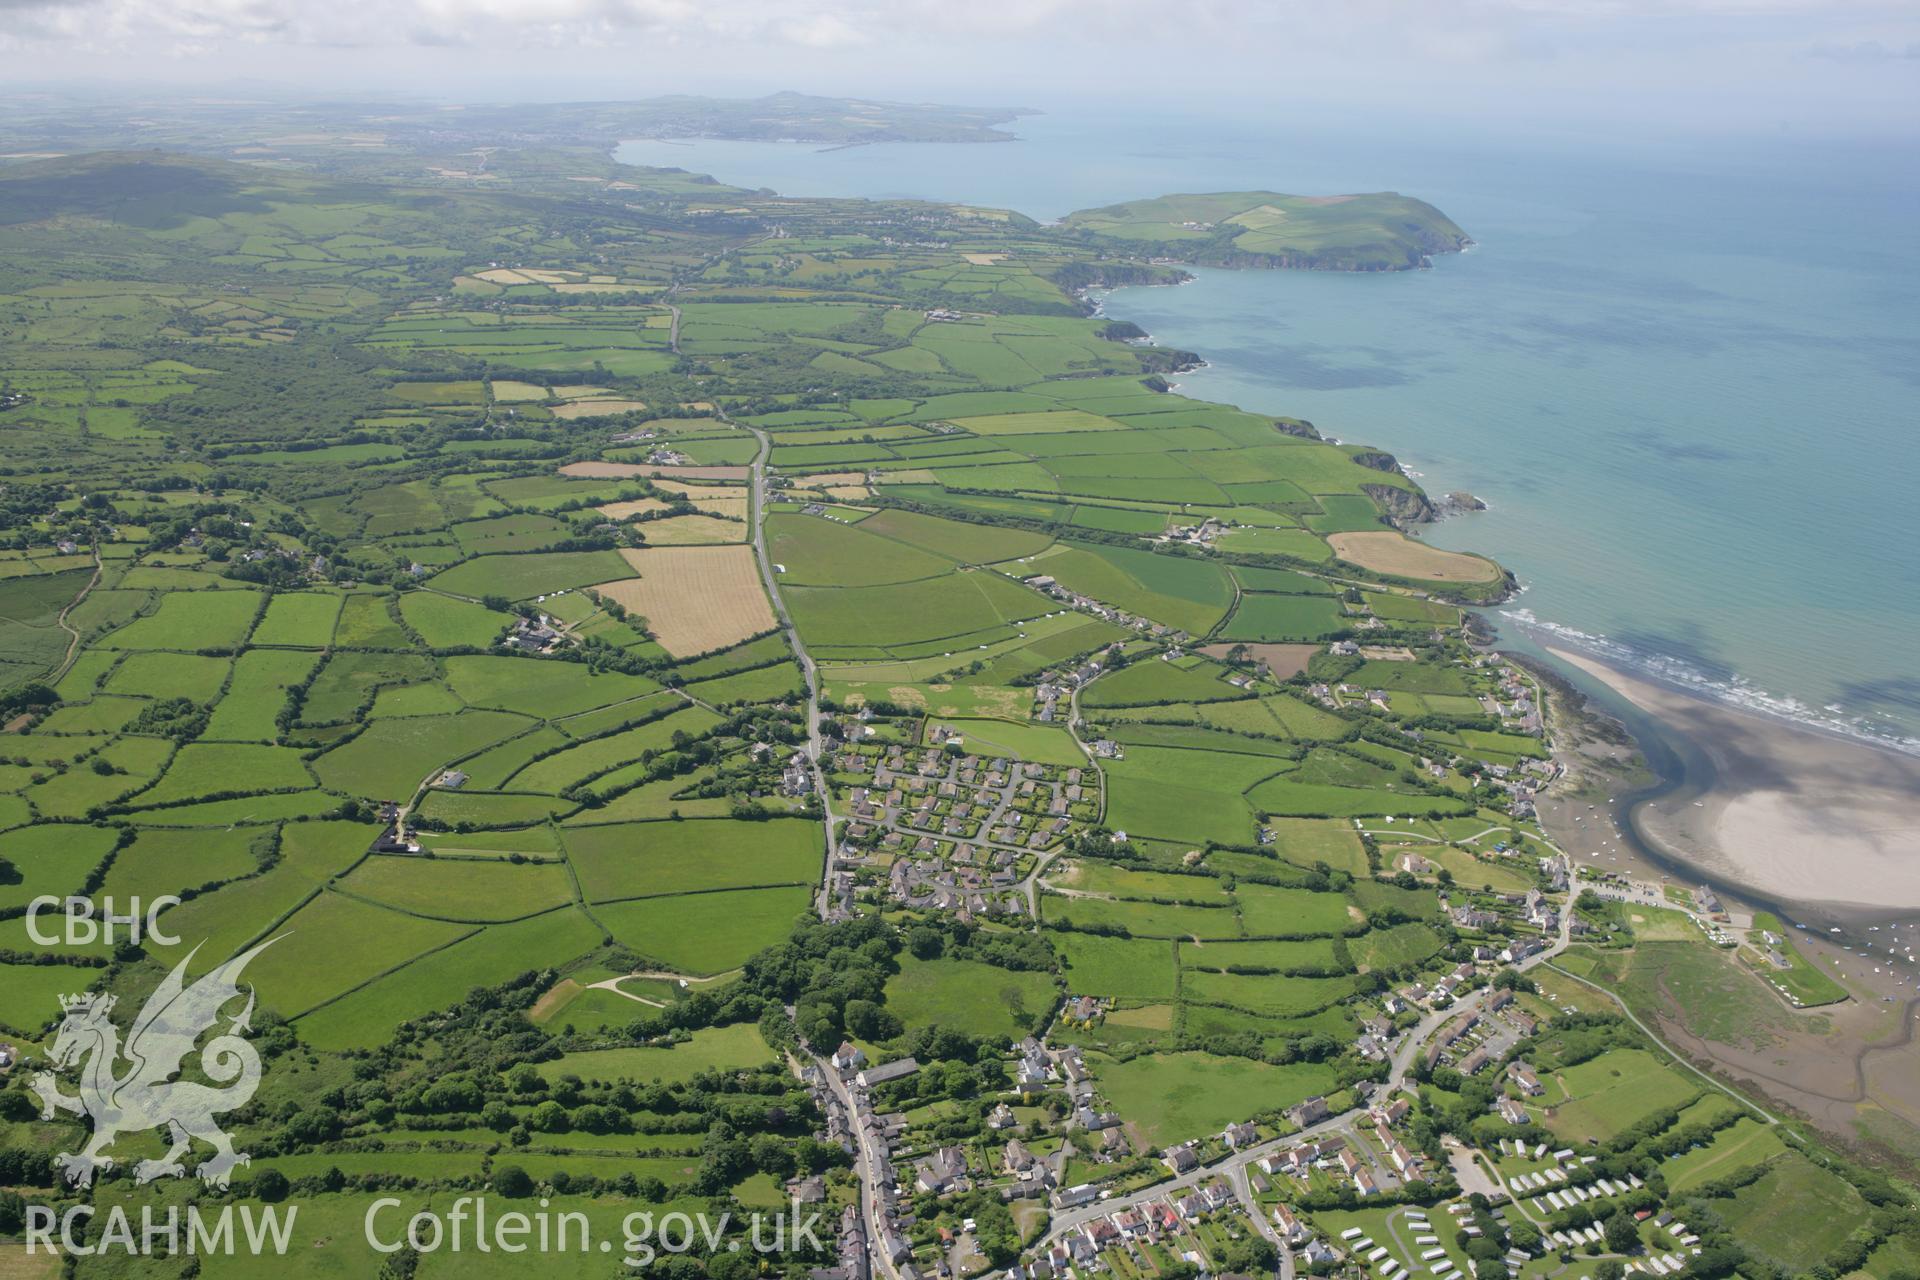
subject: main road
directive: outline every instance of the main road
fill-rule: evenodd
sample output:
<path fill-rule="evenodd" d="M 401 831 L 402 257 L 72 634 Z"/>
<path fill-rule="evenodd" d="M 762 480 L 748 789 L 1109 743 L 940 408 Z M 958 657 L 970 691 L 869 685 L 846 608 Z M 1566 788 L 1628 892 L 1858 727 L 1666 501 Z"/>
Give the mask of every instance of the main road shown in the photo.
<path fill-rule="evenodd" d="M 806 720 L 809 769 L 825 827 L 827 852 L 815 904 L 817 913 L 825 917 L 830 910 L 835 819 L 826 770 L 823 765 L 825 749 L 820 702 L 820 675 L 789 613 L 780 590 L 776 567 L 770 558 L 765 535 L 767 464 L 773 442 L 765 430 L 743 423 L 736 423 L 754 436 L 759 446 L 750 465 L 750 519 L 754 554 L 778 623 L 783 630 L 803 673 L 807 696 Z M 731 422 L 721 410 L 720 417 Z"/>
<path fill-rule="evenodd" d="M 817 669 L 791 619 L 778 585 L 776 569 L 769 555 L 764 532 L 767 467 L 772 445 L 768 432 L 746 423 L 735 423 L 717 402 L 713 409 L 721 420 L 744 429 L 755 437 L 758 447 L 749 469 L 751 542 L 762 579 L 777 619 L 802 669 L 807 693 L 807 752 L 814 791 L 820 803 L 827 850 L 815 903 L 816 912 L 824 918 L 830 909 L 835 819 L 832 808 L 832 798 L 823 764 L 824 737 L 821 731 L 820 681 Z M 670 313 L 669 348 L 677 357 L 682 314 L 678 305 L 667 302 Z M 678 280 L 667 290 L 670 298 L 681 286 Z"/>
<path fill-rule="evenodd" d="M 881 1198 L 875 1170 L 880 1166 L 872 1145 L 877 1141 L 871 1130 L 863 1122 L 863 1114 L 846 1082 L 831 1062 L 817 1054 L 811 1054 L 811 1059 L 846 1110 L 856 1143 L 855 1157 L 860 1191 L 860 1209 L 868 1240 L 868 1250 L 879 1274 L 887 1280 L 901 1280 L 901 1273 L 885 1246 L 885 1228 L 880 1210 Z"/>

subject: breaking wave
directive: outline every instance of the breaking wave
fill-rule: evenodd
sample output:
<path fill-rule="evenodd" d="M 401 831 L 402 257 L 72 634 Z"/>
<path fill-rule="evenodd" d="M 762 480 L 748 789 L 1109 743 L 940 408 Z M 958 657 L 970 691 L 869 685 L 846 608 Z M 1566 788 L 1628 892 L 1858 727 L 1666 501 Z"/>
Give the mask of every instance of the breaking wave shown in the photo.
<path fill-rule="evenodd" d="M 1539 618 L 1529 607 L 1500 609 L 1499 615 L 1516 627 L 1585 652 L 1609 664 L 1683 690 L 1773 718 L 1914 755 L 1920 755 L 1920 737 L 1889 731 L 1865 716 L 1850 714 L 1839 703 L 1815 707 L 1793 696 L 1771 693 L 1738 673 L 1724 677 L 1708 673 L 1692 663 L 1674 656 L 1650 652 L 1597 633 Z"/>

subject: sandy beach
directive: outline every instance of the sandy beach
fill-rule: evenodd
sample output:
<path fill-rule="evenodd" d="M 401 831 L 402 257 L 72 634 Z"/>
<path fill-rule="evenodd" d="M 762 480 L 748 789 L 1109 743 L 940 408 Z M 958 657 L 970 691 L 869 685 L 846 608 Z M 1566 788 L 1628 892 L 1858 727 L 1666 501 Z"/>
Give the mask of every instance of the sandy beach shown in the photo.
<path fill-rule="evenodd" d="M 1855 912 L 1901 913 L 1920 909 L 1920 760 L 1792 725 L 1657 685 L 1573 652 L 1555 648 L 1554 656 L 1599 680 L 1694 744 L 1710 758 L 1717 778 L 1706 792 L 1667 798 L 1641 808 L 1635 817 L 1642 834 L 1661 851 L 1768 899 Z"/>

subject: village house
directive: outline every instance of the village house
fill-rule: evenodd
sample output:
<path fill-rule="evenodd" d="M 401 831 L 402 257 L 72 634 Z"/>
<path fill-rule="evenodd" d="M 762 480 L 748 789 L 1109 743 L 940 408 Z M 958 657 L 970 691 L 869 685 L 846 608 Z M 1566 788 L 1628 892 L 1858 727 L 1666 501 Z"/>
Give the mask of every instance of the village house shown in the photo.
<path fill-rule="evenodd" d="M 958 1146 L 948 1146 L 941 1148 L 917 1167 L 916 1190 L 937 1195 L 968 1190 L 967 1174 L 968 1166 L 964 1149 Z"/>
<path fill-rule="evenodd" d="M 1273 1209 L 1272 1220 L 1286 1244 L 1298 1247 L 1310 1234 L 1307 1229 L 1285 1204 L 1278 1204 Z"/>
<path fill-rule="evenodd" d="M 1390 1127 L 1396 1124 L 1410 1112 L 1412 1106 L 1406 1098 L 1400 1097 L 1383 1104 L 1377 1104 L 1370 1109 L 1369 1114 L 1376 1127 Z"/>
<path fill-rule="evenodd" d="M 1221 1139 L 1230 1150 L 1238 1150 L 1243 1147 L 1254 1144 L 1259 1138 L 1254 1124 L 1244 1122 L 1230 1125 L 1222 1132 Z"/>
<path fill-rule="evenodd" d="M 1288 1118 L 1297 1128 L 1305 1128 L 1312 1124 L 1324 1119 L 1330 1114 L 1326 1098 L 1317 1095 L 1307 1098 L 1287 1111 Z"/>
<path fill-rule="evenodd" d="M 918 1061 L 910 1056 L 892 1062 L 860 1071 L 856 1077 L 856 1082 L 863 1088 L 870 1088 L 878 1084 L 910 1075 L 919 1070 Z"/>
<path fill-rule="evenodd" d="M 1508 1076 L 1524 1096 L 1537 1097 L 1544 1094 L 1545 1088 L 1533 1070 L 1523 1062 L 1515 1061 L 1508 1067 Z"/>

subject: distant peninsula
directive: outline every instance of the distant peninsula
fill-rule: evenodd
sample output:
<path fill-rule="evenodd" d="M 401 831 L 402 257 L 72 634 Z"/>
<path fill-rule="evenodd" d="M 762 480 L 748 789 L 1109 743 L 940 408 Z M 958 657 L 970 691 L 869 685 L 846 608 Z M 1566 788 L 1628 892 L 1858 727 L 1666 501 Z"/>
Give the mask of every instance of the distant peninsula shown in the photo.
<path fill-rule="evenodd" d="M 1013 141 L 1016 135 L 998 126 L 1035 112 L 1021 107 L 975 107 L 811 95 L 788 91 L 747 99 L 675 95 L 628 101 L 545 103 L 458 103 L 374 101 L 316 104 L 267 96 L 202 100 L 166 95 L 0 94 L 0 154 L 24 157 L 158 147 L 257 163 L 284 164 L 342 174 L 384 175 L 394 156 L 483 157 L 499 151 L 604 160 L 616 145 L 631 138 L 806 142 L 832 147 L 888 142 L 969 143 Z"/>
<path fill-rule="evenodd" d="M 1287 195 L 1266 190 L 1199 194 L 1175 194 L 1074 212 L 1063 219 L 1062 227 L 1096 248 L 1207 266 L 1287 268 L 1344 271 L 1406 270 L 1430 266 L 1432 254 L 1459 252 L 1473 243 L 1462 229 L 1432 204 L 1393 192 L 1316 196 Z"/>

